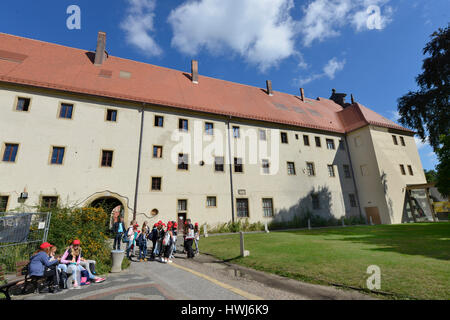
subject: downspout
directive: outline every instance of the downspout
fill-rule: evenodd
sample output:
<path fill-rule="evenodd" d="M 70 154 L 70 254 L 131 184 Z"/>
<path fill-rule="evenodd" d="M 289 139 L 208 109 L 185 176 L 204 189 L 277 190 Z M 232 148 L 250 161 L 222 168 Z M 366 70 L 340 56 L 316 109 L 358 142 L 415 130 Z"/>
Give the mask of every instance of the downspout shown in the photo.
<path fill-rule="evenodd" d="M 141 119 L 140 132 L 139 147 L 137 163 L 136 185 L 135 188 L 134 206 L 133 213 L 133 220 L 136 220 L 137 205 L 138 197 L 139 182 L 140 170 L 141 161 L 142 145 L 143 136 L 144 116 L 144 111 L 145 103 L 144 103 L 141 110 Z"/>
<path fill-rule="evenodd" d="M 228 138 L 228 144 L 229 164 L 230 184 L 231 203 L 232 213 L 232 223 L 234 224 L 235 219 L 234 204 L 234 200 L 233 181 L 232 168 L 231 153 L 231 149 L 230 130 L 230 123 L 231 117 L 230 115 L 227 119 L 227 123 L 228 133 L 227 132 Z"/>
<path fill-rule="evenodd" d="M 349 147 L 347 139 L 347 134 L 345 134 L 344 137 L 346 146 L 347 154 L 349 159 L 351 172 L 355 191 L 358 203 L 360 218 L 361 220 L 363 217 L 361 206 L 361 202 L 359 196 L 358 190 L 356 184 L 354 171 L 350 153 Z M 363 218 L 366 222 L 367 224 L 367 219 Z"/>

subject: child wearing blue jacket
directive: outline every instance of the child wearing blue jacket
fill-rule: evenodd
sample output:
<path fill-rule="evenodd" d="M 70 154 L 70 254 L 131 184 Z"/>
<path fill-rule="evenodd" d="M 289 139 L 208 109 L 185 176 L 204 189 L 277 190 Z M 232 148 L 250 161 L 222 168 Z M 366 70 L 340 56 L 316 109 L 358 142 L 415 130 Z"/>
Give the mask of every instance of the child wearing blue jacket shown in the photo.
<path fill-rule="evenodd" d="M 31 256 L 29 265 L 28 270 L 28 275 L 31 277 L 43 277 L 47 278 L 48 286 L 50 293 L 55 293 L 61 290 L 59 288 L 59 283 L 57 267 L 59 263 L 60 259 L 50 261 L 49 251 L 52 246 L 50 243 L 46 242 L 40 245 L 40 249 Z"/>

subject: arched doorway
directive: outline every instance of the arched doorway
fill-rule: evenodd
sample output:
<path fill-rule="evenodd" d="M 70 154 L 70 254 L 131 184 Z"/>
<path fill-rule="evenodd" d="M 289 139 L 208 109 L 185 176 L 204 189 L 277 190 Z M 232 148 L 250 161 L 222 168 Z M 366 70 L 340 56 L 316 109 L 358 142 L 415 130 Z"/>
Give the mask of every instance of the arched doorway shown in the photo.
<path fill-rule="evenodd" d="M 88 206 L 95 208 L 101 208 L 108 214 L 108 218 L 105 222 L 105 229 L 106 233 L 110 233 L 111 229 L 112 229 L 115 218 L 118 219 L 121 217 L 125 217 L 125 209 L 122 202 L 118 199 L 114 197 L 108 196 L 102 196 L 97 198 L 91 202 Z M 113 212 L 114 209 L 118 209 L 114 213 Z"/>

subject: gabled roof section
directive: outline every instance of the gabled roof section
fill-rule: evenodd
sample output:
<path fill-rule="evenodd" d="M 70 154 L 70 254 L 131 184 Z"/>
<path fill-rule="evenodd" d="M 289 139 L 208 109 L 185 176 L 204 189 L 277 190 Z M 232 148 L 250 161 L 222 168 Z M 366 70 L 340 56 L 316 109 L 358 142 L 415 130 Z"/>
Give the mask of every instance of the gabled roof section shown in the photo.
<path fill-rule="evenodd" d="M 410 134 L 415 132 L 405 128 L 382 116 L 362 105 L 358 103 L 354 103 L 354 104 L 338 112 L 339 117 L 346 133 L 368 125 L 371 125 L 388 128 L 404 131 L 410 133 Z"/>
<path fill-rule="evenodd" d="M 0 81 L 9 83 L 20 84 L 138 102 L 162 105 L 176 108 L 264 121 L 340 133 L 345 133 L 350 128 L 361 125 L 366 122 L 384 126 L 395 126 L 403 130 L 407 130 L 388 121 L 365 107 L 358 105 L 359 112 L 363 114 L 363 120 L 353 114 L 352 107 L 344 109 L 333 101 L 322 98 L 315 100 L 306 98 L 303 102 L 300 97 L 276 91 L 270 97 L 264 89 L 235 83 L 203 76 L 199 76 L 198 84 L 192 83 L 189 73 L 116 57 L 110 55 L 101 66 L 94 66 L 92 52 L 40 41 L 0 33 Z M 5 58 L 1 57 L 3 51 Z"/>

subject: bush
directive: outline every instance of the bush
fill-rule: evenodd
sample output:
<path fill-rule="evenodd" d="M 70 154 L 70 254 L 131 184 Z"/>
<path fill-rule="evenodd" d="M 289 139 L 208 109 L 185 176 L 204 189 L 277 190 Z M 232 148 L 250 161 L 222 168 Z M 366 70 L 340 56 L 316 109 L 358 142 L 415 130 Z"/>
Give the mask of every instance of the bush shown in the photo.
<path fill-rule="evenodd" d="M 215 226 L 211 226 L 207 225 L 208 233 L 214 234 L 215 233 L 233 233 L 243 231 L 243 232 L 256 231 L 264 231 L 264 224 L 261 222 L 249 223 L 248 218 L 244 220 L 239 220 L 235 222 L 221 223 Z M 201 228 L 201 234 L 203 234 L 203 228 Z"/>
<path fill-rule="evenodd" d="M 109 220 L 108 214 L 101 208 L 59 208 L 51 210 L 51 219 L 48 237 L 48 241 L 58 248 L 57 254 L 62 254 L 75 238 L 80 240 L 83 251 L 83 256 L 88 259 L 96 260 L 96 270 L 99 274 L 109 272 L 112 264 L 111 260 L 110 251 L 111 250 L 107 241 L 107 229 L 104 222 Z"/>
<path fill-rule="evenodd" d="M 326 218 L 318 215 L 315 215 L 308 210 L 305 210 L 300 213 L 295 215 L 290 221 L 272 221 L 268 226 L 270 230 L 284 229 L 299 228 L 308 228 L 308 221 L 309 219 L 312 228 L 317 227 L 321 227 L 342 226 L 342 220 L 344 220 L 344 224 L 348 226 L 362 224 L 366 224 L 365 220 L 358 216 L 353 216 L 348 218 L 344 217 L 337 219 L 333 217 Z"/>

